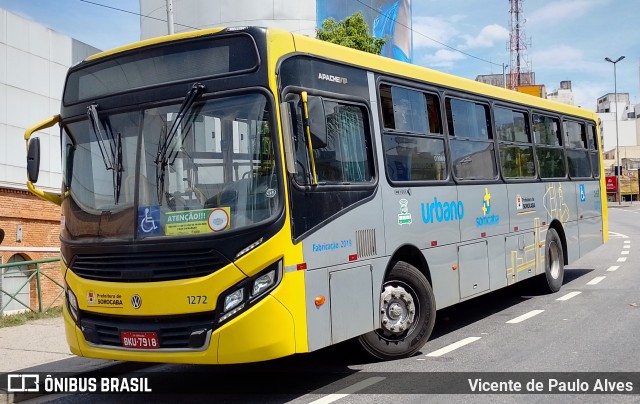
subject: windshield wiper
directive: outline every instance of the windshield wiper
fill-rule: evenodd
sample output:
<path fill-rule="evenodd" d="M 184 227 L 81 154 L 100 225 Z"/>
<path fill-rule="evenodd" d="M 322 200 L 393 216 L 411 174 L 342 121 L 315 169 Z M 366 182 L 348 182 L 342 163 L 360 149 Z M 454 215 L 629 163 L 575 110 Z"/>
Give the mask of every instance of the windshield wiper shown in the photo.
<path fill-rule="evenodd" d="M 115 140 L 115 147 L 114 160 L 115 168 L 113 172 L 114 198 L 115 204 L 118 204 L 121 188 L 122 173 L 124 170 L 122 164 L 122 137 L 120 132 L 118 132 L 117 137 L 113 140 Z"/>
<path fill-rule="evenodd" d="M 169 161 L 168 154 L 173 151 L 172 145 L 184 118 L 191 113 L 192 107 L 199 94 L 205 90 L 205 86 L 200 83 L 195 83 L 187 93 L 184 100 L 179 109 L 177 114 L 165 136 L 160 136 L 156 158 L 154 162 L 156 165 L 156 181 L 158 200 L 161 203 L 164 190 L 164 178 L 167 165 Z M 174 160 L 179 151 L 175 151 Z"/>
<path fill-rule="evenodd" d="M 112 146 L 109 143 L 109 150 L 106 144 L 108 141 L 102 131 L 100 126 L 100 122 L 97 111 L 97 104 L 92 104 L 87 107 L 87 115 L 90 122 L 100 150 L 106 170 L 112 170 L 114 166 L 113 157 L 114 155 Z"/>
<path fill-rule="evenodd" d="M 113 136 L 113 131 L 109 122 L 105 120 L 105 128 L 108 134 L 103 134 L 101 127 L 102 125 L 97 110 L 97 104 L 93 104 L 87 107 L 87 115 L 91 124 L 92 129 L 96 138 L 98 146 L 104 162 L 106 170 L 112 170 L 112 175 L 114 198 L 115 204 L 118 204 L 121 188 L 121 182 L 123 169 L 122 164 L 122 140 L 121 133 L 118 132 L 117 136 Z"/>

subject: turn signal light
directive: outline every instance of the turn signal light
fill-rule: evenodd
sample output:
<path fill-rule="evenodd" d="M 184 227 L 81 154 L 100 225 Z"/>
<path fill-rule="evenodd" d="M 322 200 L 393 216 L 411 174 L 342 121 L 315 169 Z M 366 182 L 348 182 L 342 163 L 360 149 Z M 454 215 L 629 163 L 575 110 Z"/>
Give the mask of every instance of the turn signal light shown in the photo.
<path fill-rule="evenodd" d="M 326 298 L 323 296 L 317 296 L 315 299 L 315 303 L 316 307 L 320 307 L 321 306 L 326 302 Z"/>

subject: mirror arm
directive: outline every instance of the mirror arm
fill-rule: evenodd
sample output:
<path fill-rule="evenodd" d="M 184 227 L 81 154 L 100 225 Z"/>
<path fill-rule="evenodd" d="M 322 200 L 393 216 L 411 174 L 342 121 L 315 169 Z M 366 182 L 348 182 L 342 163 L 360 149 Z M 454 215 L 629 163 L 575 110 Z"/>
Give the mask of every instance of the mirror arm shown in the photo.
<path fill-rule="evenodd" d="M 307 139 L 309 160 L 311 167 L 311 181 L 312 185 L 318 185 L 316 172 L 315 161 L 313 154 L 313 150 L 309 120 L 308 99 L 308 95 L 306 91 L 301 92 L 301 99 L 303 104 L 304 116 L 304 128 Z"/>
<path fill-rule="evenodd" d="M 61 205 L 62 201 L 68 196 L 68 191 L 65 192 L 64 195 L 59 195 L 42 190 L 36 187 L 31 181 L 27 181 L 27 186 L 30 192 L 39 197 L 46 200 L 56 204 L 57 205 Z"/>
<path fill-rule="evenodd" d="M 28 142 L 30 138 L 33 133 L 50 127 L 60 122 L 60 115 L 55 115 L 51 117 L 26 130 L 25 133 L 24 138 L 27 143 L 28 148 Z"/>

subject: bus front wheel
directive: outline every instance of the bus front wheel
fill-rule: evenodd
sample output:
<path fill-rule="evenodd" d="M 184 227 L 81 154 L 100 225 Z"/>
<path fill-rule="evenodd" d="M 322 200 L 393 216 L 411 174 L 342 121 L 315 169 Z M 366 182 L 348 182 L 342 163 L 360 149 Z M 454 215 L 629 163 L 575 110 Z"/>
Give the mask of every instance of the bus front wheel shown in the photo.
<path fill-rule="evenodd" d="M 545 273 L 544 277 L 540 276 L 540 284 L 543 291 L 554 293 L 560 290 L 563 283 L 564 269 L 564 254 L 561 240 L 556 230 L 550 227 L 547 231 L 545 246 Z"/>
<path fill-rule="evenodd" d="M 359 342 L 368 353 L 379 359 L 386 360 L 403 358 L 411 356 L 424 346 L 434 327 L 436 311 L 435 300 L 431 286 L 423 274 L 415 267 L 405 262 L 399 261 L 394 264 L 383 285 L 380 298 L 380 328 L 359 337 Z"/>

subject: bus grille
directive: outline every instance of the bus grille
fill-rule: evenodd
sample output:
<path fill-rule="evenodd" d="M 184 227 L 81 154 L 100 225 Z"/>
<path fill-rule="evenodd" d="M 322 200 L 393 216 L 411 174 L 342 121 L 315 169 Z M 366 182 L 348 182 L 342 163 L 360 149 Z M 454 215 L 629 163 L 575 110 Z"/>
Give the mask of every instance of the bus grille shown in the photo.
<path fill-rule="evenodd" d="M 71 264 L 72 271 L 79 276 L 86 279 L 105 281 L 137 282 L 164 281 L 199 277 L 209 275 L 229 263 L 218 253 L 213 250 L 183 251 L 166 251 L 142 252 L 123 254 L 87 255 L 77 255 Z"/>
<path fill-rule="evenodd" d="M 159 349 L 203 349 L 206 341 L 205 337 L 214 327 L 215 312 L 210 312 L 176 316 L 140 317 L 133 317 L 113 316 L 80 311 L 80 325 L 86 340 L 94 345 L 122 347 L 120 333 L 124 331 L 141 332 L 156 332 L 159 342 Z"/>

